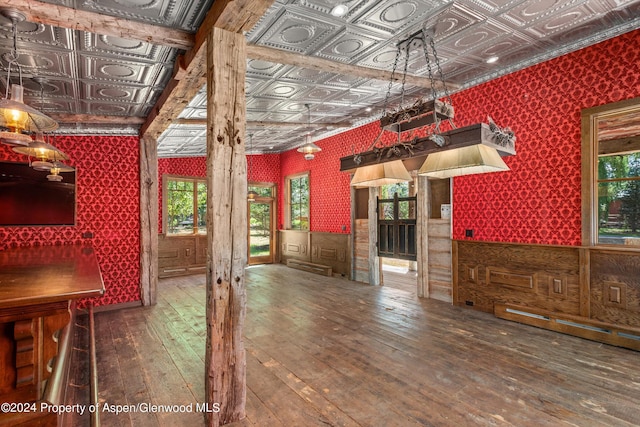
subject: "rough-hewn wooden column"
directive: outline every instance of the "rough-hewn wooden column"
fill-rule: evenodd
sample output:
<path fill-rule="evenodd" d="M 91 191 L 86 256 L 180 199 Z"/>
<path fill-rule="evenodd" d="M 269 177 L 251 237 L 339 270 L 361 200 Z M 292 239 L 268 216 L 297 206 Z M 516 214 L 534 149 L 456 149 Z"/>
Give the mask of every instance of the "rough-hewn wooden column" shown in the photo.
<path fill-rule="evenodd" d="M 380 193 L 379 187 L 369 187 L 368 214 L 369 244 L 369 285 L 379 286 L 381 283 L 381 270 L 377 247 L 378 241 L 378 225 L 377 202 L 377 198 Z"/>
<path fill-rule="evenodd" d="M 219 426 L 242 419 L 245 415 L 246 389 L 246 363 L 243 335 L 246 299 L 244 270 L 247 260 L 247 185 L 245 149 L 245 98 L 246 42 L 243 35 L 213 27 L 207 41 L 207 196 L 207 307 L 206 312 L 207 330 L 205 372 L 206 401 L 212 409 L 219 406 L 220 411 L 206 413 L 207 426 Z"/>
<path fill-rule="evenodd" d="M 142 304 L 146 306 L 155 304 L 158 278 L 158 173 L 157 150 L 157 139 L 150 136 L 145 136 L 140 139 L 140 227 L 141 231 L 140 238 L 140 284 Z"/>
<path fill-rule="evenodd" d="M 430 207 L 430 184 L 427 176 L 418 176 L 417 179 L 417 270 L 417 293 L 419 297 L 430 298 L 429 275 L 429 229 Z"/>

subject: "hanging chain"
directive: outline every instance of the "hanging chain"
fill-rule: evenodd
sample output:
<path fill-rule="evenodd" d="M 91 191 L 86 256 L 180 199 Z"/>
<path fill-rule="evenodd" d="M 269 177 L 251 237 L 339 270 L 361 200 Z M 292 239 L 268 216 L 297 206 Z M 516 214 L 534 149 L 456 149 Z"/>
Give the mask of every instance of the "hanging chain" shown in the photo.
<path fill-rule="evenodd" d="M 11 56 L 7 66 L 7 79 L 6 88 L 5 99 L 9 99 L 9 91 L 11 84 L 10 78 L 11 72 L 11 68 L 14 63 L 18 67 L 19 77 L 20 84 L 22 84 L 22 71 L 20 65 L 17 61 L 19 56 L 17 48 L 17 34 L 18 36 L 17 26 L 18 20 L 14 17 L 11 18 L 12 24 L 12 35 L 13 39 L 12 50 L 10 54 Z"/>
<path fill-rule="evenodd" d="M 404 101 L 405 95 L 406 75 L 407 76 L 409 60 L 410 52 L 410 41 L 406 46 L 406 54 L 402 80 L 401 87 L 401 94 L 400 107 L 402 110 Z"/>
<path fill-rule="evenodd" d="M 438 64 L 437 63 L 437 56 L 435 53 L 435 49 L 433 44 L 429 44 L 427 40 L 429 36 L 426 29 L 422 28 L 422 42 L 423 48 L 431 89 L 431 94 L 433 101 L 433 114 L 434 126 L 433 133 L 437 135 L 440 131 L 440 120 L 437 113 L 436 101 L 438 100 L 438 94 L 435 83 L 435 79 L 433 69 L 430 58 L 429 53 L 429 45 L 433 53 L 434 59 L 434 63 Z"/>
<path fill-rule="evenodd" d="M 423 29 L 422 33 L 423 49 L 427 66 L 428 76 L 430 82 L 431 90 L 431 94 L 434 101 L 437 99 L 437 93 L 435 85 L 435 81 L 432 67 L 431 62 L 429 57 L 427 37 L 426 30 Z"/>
<path fill-rule="evenodd" d="M 383 107 L 382 117 L 384 117 L 387 111 L 388 102 L 391 94 L 392 84 L 393 86 L 395 74 L 397 70 L 397 66 L 399 61 L 401 50 L 400 46 L 398 46 L 392 70 L 392 72 L 387 91 L 384 102 Z"/>
<path fill-rule="evenodd" d="M 441 68 L 440 63 L 435 46 L 435 41 L 433 36 L 429 36 L 430 40 L 430 46 L 433 53 L 435 65 L 443 87 L 445 97 L 449 104 L 452 105 L 452 101 L 450 95 L 448 91 L 443 72 Z"/>

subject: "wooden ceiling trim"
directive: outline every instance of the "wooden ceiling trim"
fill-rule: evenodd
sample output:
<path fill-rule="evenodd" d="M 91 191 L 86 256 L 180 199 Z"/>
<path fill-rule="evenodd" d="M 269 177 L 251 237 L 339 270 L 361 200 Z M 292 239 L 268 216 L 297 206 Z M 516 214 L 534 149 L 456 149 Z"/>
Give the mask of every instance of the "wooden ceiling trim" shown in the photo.
<path fill-rule="evenodd" d="M 313 128 L 322 128 L 320 127 L 329 128 L 348 128 L 354 125 L 350 122 L 316 122 L 309 124 L 305 122 L 304 123 L 298 122 L 287 122 L 265 121 L 247 121 L 247 127 L 263 127 L 286 128 L 292 127 L 297 128 L 303 126 Z M 189 119 L 180 118 L 173 120 L 172 124 L 177 125 L 206 126 L 208 120 L 204 119 Z"/>
<path fill-rule="evenodd" d="M 79 10 L 64 6 L 33 0 L 12 0 L 9 8 L 15 10 L 25 15 L 27 21 L 57 27 L 70 29 L 103 35 L 119 37 L 125 39 L 136 40 L 158 45 L 167 46 L 184 50 L 190 50 L 194 44 L 194 35 L 185 31 L 158 26 L 97 13 Z"/>
<path fill-rule="evenodd" d="M 388 71 L 332 61 L 322 58 L 304 55 L 260 45 L 247 45 L 247 57 L 253 59 L 266 61 L 279 64 L 292 65 L 298 67 L 309 69 L 313 69 L 337 74 L 368 78 L 373 79 L 390 81 L 393 73 Z M 406 75 L 405 80 L 407 84 L 425 88 L 431 88 L 431 82 L 428 78 L 412 75 Z M 397 82 L 401 81 L 403 76 L 401 72 L 396 72 L 392 79 Z M 447 88 L 454 91 L 458 87 L 447 82 Z M 443 85 L 437 80 L 434 82 L 437 89 L 441 89 Z"/>
<path fill-rule="evenodd" d="M 78 114 L 48 114 L 48 116 L 57 122 L 65 124 L 70 123 L 93 124 L 111 124 L 134 125 L 140 125 L 144 123 L 145 119 L 144 117 L 125 116 L 108 116 L 100 115 Z"/>
<path fill-rule="evenodd" d="M 167 127 L 175 120 L 197 93 L 206 83 L 206 56 L 203 47 L 206 43 L 207 36 L 213 26 L 232 32 L 246 31 L 254 26 L 272 4 L 274 0 L 216 0 L 212 6 L 196 34 L 194 46 L 177 60 L 172 79 L 163 91 L 141 128 L 140 135 L 149 135 L 157 139 Z"/>

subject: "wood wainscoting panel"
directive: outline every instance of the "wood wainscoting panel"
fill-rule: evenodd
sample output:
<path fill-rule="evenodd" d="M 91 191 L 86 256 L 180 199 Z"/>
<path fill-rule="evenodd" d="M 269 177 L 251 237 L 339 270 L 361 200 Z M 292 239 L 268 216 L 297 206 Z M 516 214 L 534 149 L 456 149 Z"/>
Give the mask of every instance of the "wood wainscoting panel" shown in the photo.
<path fill-rule="evenodd" d="M 456 299 L 453 304 L 470 306 L 483 311 L 494 312 L 494 303 L 525 305 L 548 311 L 580 316 L 580 253 L 578 247 L 568 247 L 468 241 L 456 241 L 458 258 L 454 260 L 458 283 L 454 283 Z"/>
<path fill-rule="evenodd" d="M 430 218 L 428 221 L 428 266 L 429 298 L 447 302 L 452 302 L 452 266 L 451 262 L 452 256 L 451 227 L 451 223 L 449 219 L 438 219 Z"/>
<path fill-rule="evenodd" d="M 354 269 L 355 273 L 354 280 L 360 282 L 369 283 L 369 230 L 368 219 L 356 219 L 355 222 L 354 233 L 355 257 L 354 261 L 355 265 Z"/>
<path fill-rule="evenodd" d="M 317 232 L 313 232 L 294 230 L 279 230 L 281 250 L 280 259 L 281 263 L 287 265 L 289 260 L 293 260 L 304 261 L 308 263 L 330 267 L 333 274 L 339 276 L 349 278 L 351 269 L 351 234 Z"/>
<path fill-rule="evenodd" d="M 168 237 L 161 233 L 158 237 L 158 272 L 160 278 L 178 276 L 204 272 L 206 265 L 206 236 L 174 236 Z"/>
<path fill-rule="evenodd" d="M 343 277 L 349 278 L 351 269 L 351 261 L 350 257 L 351 253 L 351 238 L 350 234 L 331 233 L 323 232 L 310 232 L 310 243 L 312 248 L 311 257 L 312 263 L 330 266 L 334 274 Z"/>
<path fill-rule="evenodd" d="M 293 230 L 279 230 L 280 254 L 280 262 L 286 265 L 289 259 L 294 259 L 311 262 L 311 256 L 309 240 L 310 239 L 308 231 Z"/>
<path fill-rule="evenodd" d="M 592 249 L 590 256 L 590 307 L 591 319 L 640 328 L 640 251 L 622 250 Z"/>
<path fill-rule="evenodd" d="M 486 284 L 490 286 L 497 286 L 510 287 L 519 291 L 537 293 L 537 273 L 512 271 L 508 269 L 498 267 L 488 266 L 486 268 Z"/>

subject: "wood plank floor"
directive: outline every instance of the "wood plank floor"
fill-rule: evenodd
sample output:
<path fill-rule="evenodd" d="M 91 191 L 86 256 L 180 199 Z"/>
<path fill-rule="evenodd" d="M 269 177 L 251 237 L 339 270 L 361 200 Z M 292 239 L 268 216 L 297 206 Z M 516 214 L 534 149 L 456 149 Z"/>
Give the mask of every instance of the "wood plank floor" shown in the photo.
<path fill-rule="evenodd" d="M 251 267 L 247 271 L 247 292 L 248 306 L 245 333 L 247 356 L 247 418 L 233 425 L 242 426 L 634 426 L 640 422 L 640 353 L 497 319 L 491 315 L 437 301 L 417 299 L 414 293 L 388 287 L 375 287 L 272 265 Z M 113 405 L 149 404 L 162 405 L 187 405 L 201 403 L 204 395 L 205 291 L 203 275 L 160 280 L 157 306 L 96 313 L 96 328 L 101 402 Z M 101 411 L 102 426 L 203 426 L 203 414 L 159 412 L 115 413 Z"/>

